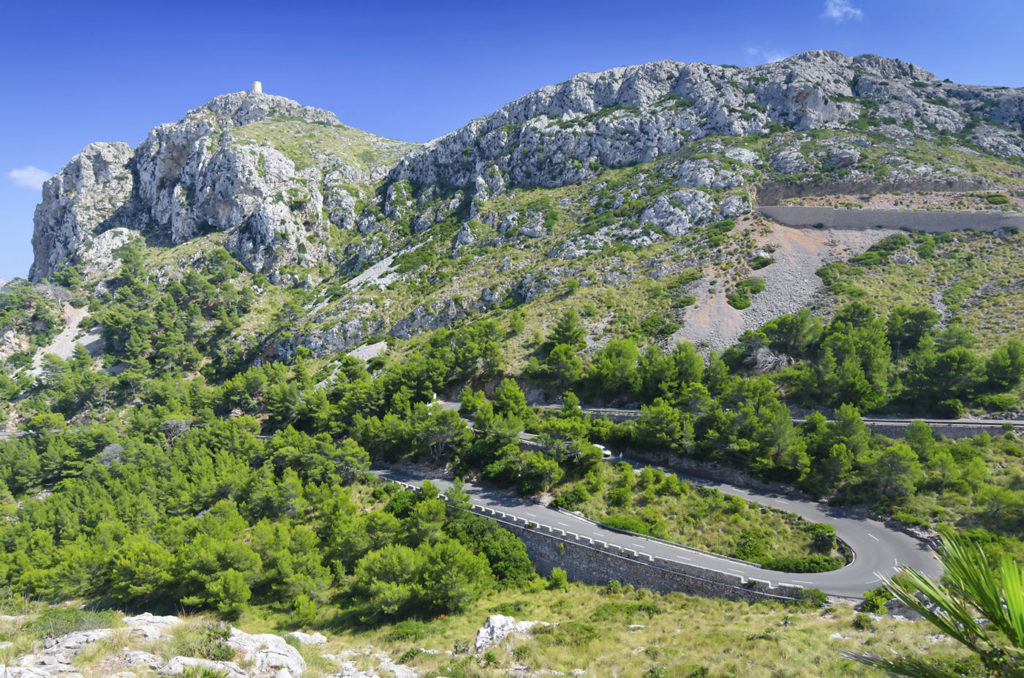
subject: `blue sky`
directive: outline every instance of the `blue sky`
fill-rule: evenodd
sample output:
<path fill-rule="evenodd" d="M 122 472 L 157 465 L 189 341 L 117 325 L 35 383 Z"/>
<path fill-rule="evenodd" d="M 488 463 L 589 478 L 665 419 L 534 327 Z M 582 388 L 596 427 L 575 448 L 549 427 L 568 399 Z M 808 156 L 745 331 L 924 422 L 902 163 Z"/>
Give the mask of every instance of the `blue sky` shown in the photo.
<path fill-rule="evenodd" d="M 662 59 L 753 65 L 810 49 L 834 49 L 850 54 L 875 53 L 914 62 L 944 78 L 966 83 L 1024 86 L 1024 3 L 1017 0 L 841 0 L 620 2 L 562 0 L 554 2 L 377 2 L 191 2 L 69 2 L 62 0 L 0 0 L 0 131 L 0 279 L 26 274 L 31 261 L 32 212 L 40 196 L 39 183 L 92 141 L 140 142 L 154 125 L 174 120 L 218 94 L 246 89 L 254 78 L 263 81 L 264 91 L 335 111 L 342 122 L 383 135 L 420 142 L 439 136 L 527 92 L 582 72 Z"/>

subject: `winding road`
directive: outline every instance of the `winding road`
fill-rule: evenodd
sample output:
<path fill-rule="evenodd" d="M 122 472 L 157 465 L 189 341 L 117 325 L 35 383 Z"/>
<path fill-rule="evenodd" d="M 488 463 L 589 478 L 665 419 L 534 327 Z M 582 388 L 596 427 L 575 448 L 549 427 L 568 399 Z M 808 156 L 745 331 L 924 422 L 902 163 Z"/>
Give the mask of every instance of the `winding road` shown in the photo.
<path fill-rule="evenodd" d="M 464 489 L 469 494 L 475 510 L 490 508 L 548 527 L 616 545 L 622 548 L 720 572 L 806 588 L 816 588 L 831 596 L 846 598 L 862 598 L 865 591 L 877 587 L 883 577 L 891 577 L 902 567 L 911 567 L 932 577 L 941 575 L 941 566 L 924 543 L 881 522 L 853 515 L 821 503 L 756 491 L 680 474 L 681 479 L 756 503 L 794 513 L 809 521 L 834 525 L 838 537 L 850 547 L 854 554 L 854 561 L 837 571 L 812 574 L 783 573 L 763 569 L 756 565 L 661 541 L 610 530 L 580 516 L 544 506 L 505 492 L 466 483 Z M 373 472 L 388 480 L 418 485 L 427 477 L 407 471 L 378 468 Z M 436 476 L 428 478 L 444 492 L 452 486 L 451 481 Z M 638 462 L 622 458 L 635 466 L 643 466 Z"/>
<path fill-rule="evenodd" d="M 831 596 L 862 599 L 864 592 L 880 585 L 883 579 L 891 577 L 905 566 L 937 579 L 943 571 L 933 552 L 924 542 L 884 523 L 823 503 L 781 494 L 746 488 L 688 475 L 675 473 L 683 480 L 755 503 L 795 514 L 810 522 L 831 524 L 839 537 L 853 552 L 853 561 L 839 570 L 822 573 L 786 573 L 763 569 L 757 565 L 674 544 L 608 529 L 580 516 L 541 505 L 511 494 L 466 483 L 465 489 L 470 495 L 475 510 L 482 508 L 496 509 L 546 527 L 562 530 L 646 554 L 657 556 L 720 572 L 769 581 L 773 584 L 786 584 L 818 589 Z M 391 480 L 417 484 L 424 479 L 405 471 L 375 468 L 374 473 Z M 443 492 L 451 486 L 451 482 L 437 477 L 430 478 Z M 611 461 L 625 461 L 641 469 L 645 463 L 619 456 Z M 438 401 L 445 409 L 460 410 L 458 402 Z M 585 410 L 594 415 L 599 410 Z M 662 468 L 665 473 L 675 472 Z"/>

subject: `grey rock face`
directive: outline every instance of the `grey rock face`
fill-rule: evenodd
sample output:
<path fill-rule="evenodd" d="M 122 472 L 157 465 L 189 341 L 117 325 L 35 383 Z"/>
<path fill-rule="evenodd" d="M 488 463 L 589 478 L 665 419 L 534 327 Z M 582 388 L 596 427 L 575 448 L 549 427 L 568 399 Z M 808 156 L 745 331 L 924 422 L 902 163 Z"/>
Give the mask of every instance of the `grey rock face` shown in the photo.
<path fill-rule="evenodd" d="M 674 184 L 681 187 L 695 187 L 715 189 L 729 189 L 744 185 L 744 178 L 736 173 L 720 168 L 707 159 L 698 160 L 689 160 L 678 165 L 673 169 L 673 173 L 677 178 Z"/>
<path fill-rule="evenodd" d="M 708 194 L 697 190 L 677 191 L 667 196 L 662 196 L 658 198 L 640 214 L 640 224 L 649 224 L 659 227 L 669 235 L 678 236 L 686 232 L 691 226 L 705 223 L 709 221 L 714 211 L 714 203 Z"/>
<path fill-rule="evenodd" d="M 771 161 L 772 168 L 783 174 L 792 174 L 807 171 L 810 167 L 803 155 L 797 149 L 788 149 L 777 152 L 773 155 Z"/>
<path fill-rule="evenodd" d="M 133 179 L 127 165 L 132 153 L 131 148 L 125 143 L 91 143 L 55 176 L 46 181 L 43 187 L 42 201 L 35 210 L 33 236 L 32 240 L 35 258 L 29 273 L 30 280 L 38 282 L 50 276 L 59 265 L 73 258 L 94 232 L 101 232 L 105 227 L 116 225 L 121 213 L 132 193 Z"/>
<path fill-rule="evenodd" d="M 871 55 L 848 57 L 836 52 L 814 50 L 779 62 L 743 69 L 666 61 L 577 75 L 565 82 L 539 89 L 405 157 L 392 171 L 388 181 L 410 180 L 425 185 L 439 183 L 470 187 L 483 175 L 492 191 L 522 186 L 556 187 L 580 181 L 605 167 L 621 167 L 649 161 L 677 150 L 684 142 L 712 135 L 739 136 L 766 133 L 772 125 L 801 130 L 844 127 L 862 115 L 953 132 L 963 131 L 985 101 L 988 116 L 1011 129 L 982 124 L 970 133 L 977 144 L 1003 156 L 1024 155 L 1024 140 L 1017 134 L 1024 122 L 1024 91 L 946 84 L 913 64 Z M 708 187 L 739 185 L 737 178 L 716 178 L 707 166 L 680 167 L 679 186 Z M 788 175 L 809 170 L 806 161 L 793 149 L 776 154 L 771 163 L 775 170 Z M 860 159 L 854 150 L 843 150 L 827 158 L 833 167 L 851 167 Z M 729 157 L 747 165 L 757 165 L 757 155 L 746 149 L 729 149 Z"/>
<path fill-rule="evenodd" d="M 102 238 L 103 233 L 117 227 L 157 232 L 176 245 L 210 231 L 230 231 L 229 248 L 250 270 L 271 273 L 282 265 L 313 266 L 325 257 L 324 247 L 316 245 L 330 221 L 342 229 L 355 225 L 354 199 L 341 185 L 367 180 L 364 174 L 326 157 L 326 174 L 316 167 L 297 172 L 294 162 L 272 147 L 232 142 L 232 128 L 281 116 L 313 122 L 339 124 L 331 112 L 302 106 L 284 97 L 247 93 L 219 96 L 177 122 L 156 127 L 134 152 L 126 143 L 91 144 L 43 187 L 43 199 L 36 212 L 33 240 L 35 259 L 29 276 L 34 282 L 45 278 L 67 261 L 86 260 L 87 270 L 101 276 L 116 267 L 111 254 L 116 244 L 123 244 L 125 236 Z"/>
<path fill-rule="evenodd" d="M 276 678 L 298 678 L 306 669 L 306 664 L 300 653 L 281 637 L 273 634 L 249 634 L 233 628 L 227 642 L 228 646 L 235 650 L 251 665 L 255 675 L 262 676 L 272 675 Z"/>

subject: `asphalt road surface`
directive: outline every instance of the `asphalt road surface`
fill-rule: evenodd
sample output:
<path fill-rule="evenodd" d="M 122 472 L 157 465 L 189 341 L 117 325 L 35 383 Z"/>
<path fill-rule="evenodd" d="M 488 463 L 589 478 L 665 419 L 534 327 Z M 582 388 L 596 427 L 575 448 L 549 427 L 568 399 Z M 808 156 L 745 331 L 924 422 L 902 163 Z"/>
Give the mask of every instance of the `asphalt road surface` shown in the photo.
<path fill-rule="evenodd" d="M 931 551 L 920 541 L 880 522 L 853 515 L 827 505 L 776 494 L 765 493 L 706 480 L 680 475 L 682 479 L 760 504 L 790 512 L 812 522 L 828 523 L 834 526 L 838 537 L 850 547 L 854 554 L 854 561 L 837 571 L 812 574 L 776 572 L 712 554 L 610 530 L 583 518 L 541 505 L 511 494 L 466 483 L 465 490 L 475 505 L 496 509 L 542 525 L 613 544 L 624 548 L 721 572 L 769 581 L 773 584 L 789 584 L 807 588 L 816 588 L 831 596 L 860 599 L 865 591 L 877 587 L 883 578 L 895 575 L 900 567 L 911 567 L 932 577 L 941 575 L 941 567 Z M 392 469 L 374 469 L 375 473 L 386 479 L 418 484 L 425 476 Z M 437 477 L 429 477 L 443 492 L 451 487 L 451 482 Z M 639 467 L 639 462 L 623 459 Z"/>

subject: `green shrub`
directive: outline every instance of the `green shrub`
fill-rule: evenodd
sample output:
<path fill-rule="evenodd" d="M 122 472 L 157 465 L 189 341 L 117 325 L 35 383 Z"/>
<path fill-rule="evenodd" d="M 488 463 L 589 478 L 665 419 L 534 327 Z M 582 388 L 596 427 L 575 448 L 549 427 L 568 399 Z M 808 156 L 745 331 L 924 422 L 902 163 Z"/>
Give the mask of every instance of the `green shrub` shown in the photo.
<path fill-rule="evenodd" d="M 850 263 L 858 265 L 869 266 L 874 266 L 879 265 L 883 262 L 883 258 L 880 253 L 872 251 L 868 251 L 850 258 Z"/>
<path fill-rule="evenodd" d="M 562 508 L 568 510 L 574 510 L 578 507 L 586 502 L 590 499 L 590 495 L 584 487 L 578 485 L 559 495 L 555 500 L 551 502 L 551 505 L 557 508 Z"/>
<path fill-rule="evenodd" d="M 188 656 L 217 661 L 228 661 L 235 658 L 235 651 L 228 646 L 226 642 L 231 634 L 231 628 L 229 624 L 216 622 L 202 625 L 197 633 L 184 633 L 176 637 L 172 647 L 172 652 L 176 655 Z"/>
<path fill-rule="evenodd" d="M 986 196 L 986 200 L 989 204 L 996 205 L 1000 205 L 1007 204 L 1010 202 L 1010 198 L 1007 195 L 999 193 L 991 193 Z"/>
<path fill-rule="evenodd" d="M 936 408 L 936 412 L 941 418 L 958 419 L 963 415 L 964 411 L 963 403 L 959 399 L 951 398 L 939 402 Z"/>
<path fill-rule="evenodd" d="M 891 596 L 884 588 L 880 587 L 866 592 L 864 602 L 860 605 L 860 609 L 866 612 L 878 614 L 883 614 L 887 613 L 886 603 L 890 600 Z"/>
<path fill-rule="evenodd" d="M 41 637 L 56 637 L 75 632 L 114 627 L 118 624 L 120 617 L 113 610 L 97 611 L 85 610 L 73 607 L 60 606 L 45 609 L 40 615 L 25 625 L 24 630 L 33 635 Z"/>
<path fill-rule="evenodd" d="M 549 588 L 553 590 L 565 590 L 568 586 L 567 574 L 565 570 L 559 567 L 554 567 L 551 573 L 549 584 Z"/>
<path fill-rule="evenodd" d="M 896 511 L 893 516 L 895 520 L 906 525 L 922 527 L 930 527 L 930 523 L 926 520 L 919 517 L 908 512 L 900 510 L 902 511 Z"/>
<path fill-rule="evenodd" d="M 317 604 L 305 594 L 299 594 L 293 602 L 293 610 L 291 618 L 294 623 L 301 626 L 307 626 L 311 624 L 315 621 L 317 614 Z"/>
<path fill-rule="evenodd" d="M 794 573 L 815 573 L 831 571 L 839 569 L 845 565 L 844 561 L 837 557 L 821 555 L 813 555 L 804 557 L 782 556 L 761 559 L 757 561 L 766 569 Z"/>
<path fill-rule="evenodd" d="M 873 621 L 870 615 L 866 613 L 858 613 L 853 620 L 853 627 L 859 630 L 874 630 Z"/>
<path fill-rule="evenodd" d="M 641 534 L 652 535 L 650 526 L 640 517 L 633 515 L 620 515 L 608 516 L 602 520 L 603 524 L 613 528 Z"/>
<path fill-rule="evenodd" d="M 550 626 L 544 626 L 533 629 L 534 636 L 539 639 L 545 644 L 558 647 L 584 647 L 600 637 L 601 632 L 593 626 L 573 621 Z"/>
<path fill-rule="evenodd" d="M 735 227 L 735 221 L 732 219 L 724 219 L 710 224 L 707 228 L 708 235 L 711 237 L 723 235 L 730 232 Z"/>
<path fill-rule="evenodd" d="M 827 604 L 828 598 L 826 594 L 820 590 L 815 588 L 807 588 L 799 591 L 797 604 L 801 606 L 815 608 L 821 607 Z"/>
<path fill-rule="evenodd" d="M 989 411 L 1003 412 L 1015 409 L 1018 403 L 1018 398 L 1014 395 L 1010 393 L 1005 393 L 1001 394 L 988 394 L 978 397 L 976 401 L 978 405 Z"/>
<path fill-rule="evenodd" d="M 836 548 L 837 544 L 835 528 L 831 525 L 822 523 L 815 523 L 806 528 L 813 540 L 814 548 L 827 554 Z"/>
<path fill-rule="evenodd" d="M 763 279 L 759 277 L 749 277 L 737 284 L 737 289 L 741 289 L 751 294 L 755 294 L 759 293 L 765 289 L 765 283 Z"/>
<path fill-rule="evenodd" d="M 388 641 L 416 641 L 425 637 L 428 632 L 428 628 L 426 624 L 422 622 L 413 620 L 406 620 L 395 624 L 385 637 Z"/>
<path fill-rule="evenodd" d="M 745 309 L 751 306 L 751 301 L 748 295 L 744 292 L 738 290 L 727 294 L 727 301 L 730 306 L 739 310 Z"/>
<path fill-rule="evenodd" d="M 758 270 L 764 268 L 773 263 L 772 257 L 764 255 L 759 255 L 748 262 L 752 270 Z"/>

